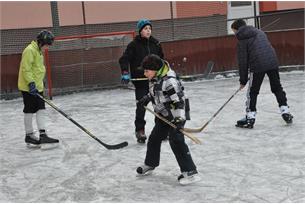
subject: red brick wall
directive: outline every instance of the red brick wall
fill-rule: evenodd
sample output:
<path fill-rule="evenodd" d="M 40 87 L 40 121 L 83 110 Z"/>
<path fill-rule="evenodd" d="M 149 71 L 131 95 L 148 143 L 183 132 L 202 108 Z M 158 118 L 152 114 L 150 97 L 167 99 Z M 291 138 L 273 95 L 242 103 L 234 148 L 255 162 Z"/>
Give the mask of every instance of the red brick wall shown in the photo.
<path fill-rule="evenodd" d="M 260 12 L 264 12 L 277 11 L 281 10 L 296 9 L 305 8 L 305 4 L 304 1 L 261 1 L 263 2 L 259 2 L 260 10 Z"/>
<path fill-rule="evenodd" d="M 277 2 L 273 1 L 268 1 L 266 2 L 259 2 L 259 4 L 260 12 L 264 12 L 275 11 L 277 10 Z"/>
<path fill-rule="evenodd" d="M 198 16 L 209 16 L 215 14 L 226 15 L 227 13 L 227 2 L 223 1 L 210 1 L 212 2 L 205 1 L 207 2 L 199 1 L 198 2 L 192 1 L 188 2 L 180 1 L 176 1 L 177 18 L 184 18 Z"/>

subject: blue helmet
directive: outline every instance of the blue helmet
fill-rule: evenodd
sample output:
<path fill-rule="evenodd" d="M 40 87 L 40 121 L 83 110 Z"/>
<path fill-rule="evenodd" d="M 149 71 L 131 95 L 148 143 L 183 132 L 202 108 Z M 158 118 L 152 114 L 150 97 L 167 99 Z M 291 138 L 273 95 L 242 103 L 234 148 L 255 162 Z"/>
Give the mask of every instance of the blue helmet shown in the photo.
<path fill-rule="evenodd" d="M 152 26 L 151 22 L 147 19 L 140 19 L 137 24 L 137 31 L 140 33 L 143 28 L 147 25 L 150 25 L 152 28 Z"/>

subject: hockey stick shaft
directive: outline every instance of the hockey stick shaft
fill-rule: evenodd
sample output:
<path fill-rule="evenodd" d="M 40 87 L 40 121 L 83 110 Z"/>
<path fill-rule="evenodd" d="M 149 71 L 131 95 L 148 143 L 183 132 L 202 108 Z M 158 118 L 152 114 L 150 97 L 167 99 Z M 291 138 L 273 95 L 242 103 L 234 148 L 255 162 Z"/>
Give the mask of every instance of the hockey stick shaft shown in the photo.
<path fill-rule="evenodd" d="M 234 94 L 224 103 L 212 117 L 201 127 L 196 129 L 188 128 L 184 128 L 185 131 L 195 133 L 201 132 L 218 114 L 229 102 L 240 90 L 239 88 L 238 90 L 236 90 Z"/>
<path fill-rule="evenodd" d="M 150 112 L 164 122 L 170 126 L 176 129 L 177 127 L 177 126 L 166 119 L 160 115 L 161 114 L 156 113 L 150 109 L 146 106 L 143 107 Z M 196 137 L 185 131 L 181 129 L 179 131 L 183 134 L 189 138 L 197 144 L 201 144 L 201 141 Z"/>
<path fill-rule="evenodd" d="M 107 144 L 103 142 L 95 136 L 92 133 L 82 126 L 72 118 L 69 116 L 56 106 L 49 100 L 38 94 L 36 95 L 58 112 L 68 119 L 78 127 L 86 133 L 91 137 L 97 141 L 102 145 L 108 149 L 117 149 L 122 148 L 128 145 L 128 143 L 127 142 L 123 142 L 118 144 L 112 145 Z"/>
<path fill-rule="evenodd" d="M 130 79 L 130 81 L 144 81 L 149 79 L 147 78 L 134 78 Z"/>

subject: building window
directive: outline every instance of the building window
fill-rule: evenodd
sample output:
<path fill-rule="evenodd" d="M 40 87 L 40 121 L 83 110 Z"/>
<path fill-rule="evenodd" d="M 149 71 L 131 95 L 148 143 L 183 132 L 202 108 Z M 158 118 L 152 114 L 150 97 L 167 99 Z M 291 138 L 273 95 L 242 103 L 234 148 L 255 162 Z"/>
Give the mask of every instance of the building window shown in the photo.
<path fill-rule="evenodd" d="M 251 6 L 252 4 L 252 2 L 250 1 L 232 1 L 231 3 L 231 7 L 235 7 L 246 6 Z"/>

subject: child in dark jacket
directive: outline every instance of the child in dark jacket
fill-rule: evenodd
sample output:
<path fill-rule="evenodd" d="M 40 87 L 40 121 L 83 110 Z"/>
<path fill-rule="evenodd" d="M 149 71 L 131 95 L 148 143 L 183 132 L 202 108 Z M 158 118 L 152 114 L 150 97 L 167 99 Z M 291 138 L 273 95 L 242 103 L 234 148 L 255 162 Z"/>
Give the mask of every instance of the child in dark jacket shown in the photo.
<path fill-rule="evenodd" d="M 275 51 L 264 32 L 251 26 L 247 26 L 244 20 L 238 19 L 232 23 L 231 27 L 238 40 L 238 45 L 237 50 L 240 80 L 240 89 L 244 88 L 248 81 L 248 73 L 250 69 L 249 83 L 247 92 L 246 111 L 246 117 L 238 121 L 236 125 L 238 127 L 253 128 L 256 116 L 256 108 L 257 96 L 258 94 L 265 75 L 269 76 L 271 90 L 276 97 L 282 117 L 288 124 L 292 123 L 293 116 L 290 113 L 287 101 L 286 94 L 283 89 L 280 81 L 278 60 Z"/>
<path fill-rule="evenodd" d="M 169 143 L 180 168 L 181 174 L 178 178 L 179 183 L 183 185 L 199 181 L 200 179 L 188 147 L 185 142 L 184 135 L 179 130 L 184 127 L 185 121 L 185 101 L 184 88 L 176 76 L 176 73 L 170 68 L 168 63 L 156 55 L 151 54 L 143 59 L 142 66 L 145 75 L 150 81 L 149 93 L 137 102 L 138 104 L 143 106 L 152 101 L 154 111 L 173 123 L 177 126 L 176 130 L 158 118 L 155 118 L 155 125 L 148 140 L 146 157 L 143 165 L 137 168 L 137 174 L 144 175 L 150 173 L 159 165 L 160 158 L 161 142 L 169 135 Z"/>
<path fill-rule="evenodd" d="M 135 94 L 136 100 L 140 99 L 148 93 L 148 80 L 144 79 L 144 74 L 143 69 L 140 68 L 142 60 L 144 59 L 144 57 L 150 54 L 155 54 L 163 59 L 164 55 L 160 44 L 158 40 L 151 36 L 152 26 L 151 22 L 146 19 L 140 19 L 137 24 L 137 30 L 139 34 L 135 38 L 132 42 L 129 43 L 123 55 L 119 60 L 120 65 L 122 73 L 121 79 L 123 84 L 128 84 L 131 79 L 134 85 L 135 89 Z M 135 128 L 136 136 L 138 143 L 145 143 L 146 138 L 145 131 L 145 126 L 146 122 L 144 118 L 145 118 L 145 109 L 141 106 L 137 105 L 136 109 Z M 135 80 L 140 79 L 142 80 Z"/>

